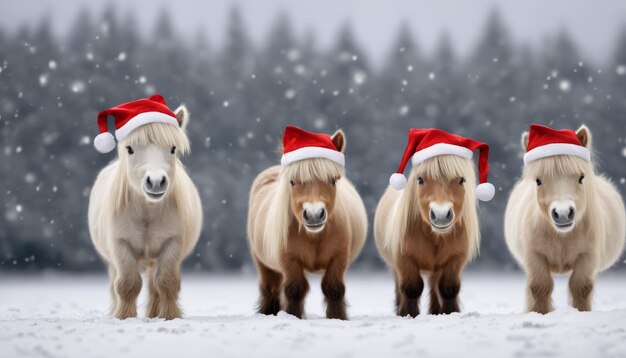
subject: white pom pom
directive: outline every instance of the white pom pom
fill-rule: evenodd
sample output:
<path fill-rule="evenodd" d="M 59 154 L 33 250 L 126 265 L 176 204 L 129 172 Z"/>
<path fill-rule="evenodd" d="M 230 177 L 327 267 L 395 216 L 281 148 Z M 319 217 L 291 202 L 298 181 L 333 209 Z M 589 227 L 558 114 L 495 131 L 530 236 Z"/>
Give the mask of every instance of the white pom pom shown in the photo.
<path fill-rule="evenodd" d="M 390 176 L 389 183 L 391 187 L 397 190 L 401 190 L 405 188 L 407 184 L 407 180 L 405 176 L 403 174 L 399 173 L 395 173 Z"/>
<path fill-rule="evenodd" d="M 115 140 L 112 134 L 107 132 L 97 135 L 94 139 L 94 147 L 101 153 L 107 153 L 111 151 L 115 148 L 116 144 Z"/>
<path fill-rule="evenodd" d="M 495 187 L 490 183 L 482 183 L 476 187 L 476 195 L 478 199 L 484 202 L 489 201 L 494 197 L 495 193 Z"/>

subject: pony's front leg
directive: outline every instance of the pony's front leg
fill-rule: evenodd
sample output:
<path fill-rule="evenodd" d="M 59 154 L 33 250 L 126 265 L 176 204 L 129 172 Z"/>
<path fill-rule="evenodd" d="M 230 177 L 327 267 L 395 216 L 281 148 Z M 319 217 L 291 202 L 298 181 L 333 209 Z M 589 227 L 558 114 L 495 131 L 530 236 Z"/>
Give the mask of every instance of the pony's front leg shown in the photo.
<path fill-rule="evenodd" d="M 258 260 L 255 256 L 254 260 L 260 276 L 259 283 L 260 296 L 259 299 L 258 313 L 269 315 L 277 315 L 281 308 L 280 297 L 281 292 L 282 274 L 271 269 Z"/>
<path fill-rule="evenodd" d="M 297 261 L 293 259 L 287 259 L 284 265 L 284 273 L 285 277 L 284 284 L 284 292 L 286 300 L 286 312 L 299 318 L 302 318 L 304 313 L 304 299 L 309 290 L 309 284 L 304 274 L 303 266 Z"/>
<path fill-rule="evenodd" d="M 119 319 L 124 319 L 137 316 L 136 301 L 142 286 L 142 281 L 140 273 L 140 266 L 130 245 L 125 239 L 117 239 L 113 245 L 113 253 L 112 264 L 116 273 L 113 284 L 113 287 L 117 302 L 114 311 L 114 316 Z"/>
<path fill-rule="evenodd" d="M 117 274 L 115 268 L 113 264 L 109 263 L 108 265 L 109 281 L 109 289 L 111 300 L 111 315 L 115 315 L 115 311 L 117 307 L 118 303 L 118 297 L 115 291 L 115 283 L 117 276 Z"/>
<path fill-rule="evenodd" d="M 420 273 L 420 269 L 414 261 L 406 257 L 398 257 L 398 280 L 400 297 L 399 304 L 396 310 L 397 315 L 402 317 L 407 316 L 416 317 L 419 313 L 419 300 L 424 288 L 424 283 Z"/>
<path fill-rule="evenodd" d="M 570 294 L 573 307 L 580 311 L 591 311 L 592 302 L 592 295 L 594 284 L 595 269 L 596 265 L 595 262 L 589 254 L 582 254 L 577 258 L 569 283 Z"/>
<path fill-rule="evenodd" d="M 178 305 L 178 298 L 181 286 L 180 267 L 182 262 L 181 245 L 180 241 L 174 238 L 170 238 L 163 246 L 157 260 L 157 265 L 154 274 L 153 284 L 155 297 L 150 298 L 155 300 L 155 308 L 159 310 L 157 316 L 168 320 L 182 317 L 181 311 Z"/>
<path fill-rule="evenodd" d="M 527 272 L 527 307 L 529 311 L 545 314 L 551 312 L 553 308 L 551 297 L 554 285 L 549 266 L 546 260 L 540 253 L 530 252 L 526 258 L 526 263 L 525 267 Z"/>
<path fill-rule="evenodd" d="M 429 309 L 429 313 L 433 315 L 437 315 L 442 313 L 441 308 L 440 297 L 438 289 L 438 285 L 441 277 L 441 271 L 433 270 L 429 278 L 429 290 L 430 296 Z"/>
<path fill-rule="evenodd" d="M 438 290 L 441 297 L 441 307 L 440 312 L 443 314 L 449 314 L 455 312 L 460 312 L 458 297 L 461 286 L 461 280 L 460 275 L 464 265 L 464 258 L 460 257 L 452 257 L 443 268 L 438 285 Z"/>
<path fill-rule="evenodd" d="M 333 259 L 330 264 L 326 269 L 321 285 L 322 291 L 325 297 L 326 313 L 327 318 L 331 319 L 335 318 L 336 319 L 347 320 L 345 297 L 345 293 L 344 274 L 347 268 L 347 255 L 344 257 Z"/>

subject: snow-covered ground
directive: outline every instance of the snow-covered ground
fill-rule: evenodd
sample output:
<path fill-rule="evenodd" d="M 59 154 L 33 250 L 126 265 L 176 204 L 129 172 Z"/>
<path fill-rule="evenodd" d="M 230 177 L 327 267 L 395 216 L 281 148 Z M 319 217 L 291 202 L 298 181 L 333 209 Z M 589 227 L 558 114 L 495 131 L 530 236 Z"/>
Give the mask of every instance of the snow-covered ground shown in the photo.
<path fill-rule="evenodd" d="M 274 317 L 255 315 L 253 309 L 257 296 L 256 277 L 243 275 L 184 275 L 181 302 L 185 312 L 184 319 L 169 321 L 142 318 L 119 321 L 107 316 L 108 296 L 106 277 L 49 274 L 33 276 L 0 276 L 0 357 L 120 357 L 124 356 L 163 357 L 203 356 L 208 357 L 355 357 L 428 356 L 525 357 L 550 356 L 583 357 L 626 357 L 626 278 L 623 273 L 615 272 L 599 276 L 595 292 L 594 313 L 580 313 L 567 306 L 566 278 L 558 278 L 555 290 L 556 312 L 544 316 L 523 313 L 524 277 L 520 274 L 491 274 L 465 273 L 461 295 L 464 313 L 445 316 L 422 315 L 415 319 L 395 317 L 392 313 L 392 279 L 384 273 L 353 273 L 346 278 L 351 321 L 324 320 L 319 277 L 311 277 L 312 290 L 307 299 L 308 320 L 299 320 L 285 314 Z M 146 297 L 142 295 L 139 300 L 143 309 Z"/>

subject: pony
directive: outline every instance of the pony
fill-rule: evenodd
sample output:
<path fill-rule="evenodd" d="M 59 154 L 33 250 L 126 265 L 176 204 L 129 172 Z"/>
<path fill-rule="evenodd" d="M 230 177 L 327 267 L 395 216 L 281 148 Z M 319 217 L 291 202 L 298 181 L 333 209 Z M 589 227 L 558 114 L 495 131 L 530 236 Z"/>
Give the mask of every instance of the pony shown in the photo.
<path fill-rule="evenodd" d="M 92 241 L 97 251 L 108 267 L 113 316 L 119 319 L 137 316 L 136 301 L 142 287 L 142 272 L 148 280 L 149 299 L 147 309 L 147 318 L 160 317 L 168 320 L 181 317 L 181 311 L 177 302 L 180 289 L 180 267 L 183 260 L 193 249 L 199 238 L 202 222 L 202 209 L 199 194 L 179 157 L 189 152 L 190 144 L 185 130 L 189 121 L 188 110 L 182 105 L 174 112 L 180 128 L 166 123 L 150 123 L 137 128 L 117 144 L 118 157 L 100 172 L 91 191 L 88 212 L 89 229 Z"/>
<path fill-rule="evenodd" d="M 361 252 L 367 234 L 367 218 L 363 201 L 349 180 L 345 177 L 343 167 L 326 158 L 313 158 L 298 161 L 283 167 L 273 166 L 260 173 L 253 182 L 250 194 L 247 224 L 247 231 L 251 253 L 259 275 L 259 286 L 260 294 L 258 312 L 267 315 L 276 315 L 281 309 L 301 319 L 304 314 L 304 299 L 310 288 L 305 273 L 324 273 L 321 285 L 325 300 L 327 318 L 347 320 L 344 277 L 349 266 Z M 334 145 L 342 153 L 345 149 L 345 135 L 340 129 L 330 137 Z"/>
<path fill-rule="evenodd" d="M 412 168 L 406 188 L 400 192 L 388 187 L 379 202 L 375 213 L 374 232 L 376 245 L 380 254 L 393 273 L 395 284 L 396 315 L 416 317 L 420 313 L 419 301 L 425 285 L 421 273 L 429 273 L 430 299 L 429 314 L 447 314 L 459 311 L 458 295 L 461 287 L 461 273 L 465 266 L 479 251 L 480 236 L 475 188 L 477 183 L 472 160 L 454 155 L 441 155 L 426 160 Z"/>
<path fill-rule="evenodd" d="M 557 155 L 536 160 L 525 165 L 521 177 L 510 194 L 505 214 L 505 239 L 512 256 L 525 271 L 527 278 L 527 310 L 544 314 L 553 311 L 551 296 L 554 285 L 552 275 L 571 273 L 568 285 L 571 305 L 580 311 L 590 311 L 592 307 L 592 294 L 596 275 L 613 265 L 619 257 L 624 247 L 626 214 L 620 194 L 606 177 L 596 174 L 593 163 L 571 155 Z M 591 151 L 592 137 L 589 129 L 583 125 L 575 132 L 582 145 Z M 522 134 L 522 148 L 526 150 L 528 143 L 528 131 Z"/>

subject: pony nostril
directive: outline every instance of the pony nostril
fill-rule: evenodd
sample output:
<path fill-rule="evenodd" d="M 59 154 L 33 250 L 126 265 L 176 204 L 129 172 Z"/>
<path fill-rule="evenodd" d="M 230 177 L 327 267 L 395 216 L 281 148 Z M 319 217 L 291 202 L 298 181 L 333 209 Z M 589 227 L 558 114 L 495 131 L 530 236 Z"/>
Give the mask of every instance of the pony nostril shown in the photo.
<path fill-rule="evenodd" d="M 567 217 L 568 217 L 569 220 L 573 220 L 575 216 L 575 212 L 574 208 L 570 207 L 568 213 Z"/>
<path fill-rule="evenodd" d="M 303 213 L 303 217 L 307 222 L 309 219 L 309 218 L 306 210 L 304 210 Z"/>
<path fill-rule="evenodd" d="M 167 183 L 167 178 L 165 177 L 163 177 L 160 183 L 160 188 L 164 188 Z"/>
<path fill-rule="evenodd" d="M 557 209 L 553 209 L 552 211 L 552 215 L 555 220 L 558 220 L 559 219 L 559 215 L 557 211 L 555 210 Z"/>
<path fill-rule="evenodd" d="M 430 219 L 434 221 L 437 218 L 433 210 L 430 210 Z"/>
<path fill-rule="evenodd" d="M 447 219 L 451 220 L 452 218 L 452 216 L 453 214 L 451 209 L 449 209 L 447 214 L 446 217 Z"/>
<path fill-rule="evenodd" d="M 326 213 L 325 209 L 321 209 L 320 212 L 319 217 L 320 219 L 324 219 L 326 214 Z"/>
<path fill-rule="evenodd" d="M 146 178 L 146 183 L 149 184 L 147 185 L 151 187 L 152 185 L 152 183 L 149 176 Z"/>

